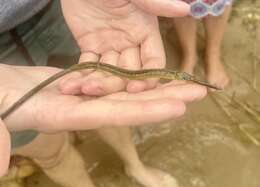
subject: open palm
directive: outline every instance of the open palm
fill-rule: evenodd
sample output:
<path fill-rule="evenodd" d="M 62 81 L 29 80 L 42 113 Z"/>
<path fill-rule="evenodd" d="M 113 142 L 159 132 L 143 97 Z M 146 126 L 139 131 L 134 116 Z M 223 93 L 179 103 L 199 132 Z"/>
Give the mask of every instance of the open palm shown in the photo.
<path fill-rule="evenodd" d="M 192 101 L 204 97 L 206 92 L 205 88 L 201 86 L 193 84 L 182 84 L 178 85 L 171 83 L 161 86 L 155 89 L 133 94 L 134 93 L 120 92 L 101 97 L 92 97 L 68 95 L 63 94 L 58 90 L 57 81 L 42 90 L 26 102 L 17 110 L 4 120 L 9 130 L 13 130 L 17 131 L 21 130 L 34 129 L 41 132 L 56 132 L 70 130 L 81 130 L 94 129 L 106 126 L 122 126 L 150 124 L 172 119 L 183 114 L 185 110 L 185 102 Z M 0 80 L 1 88 L 6 92 L 1 109 L 1 113 L 5 110 L 18 99 L 27 91 L 60 70 L 55 68 L 43 67 L 13 67 L 1 72 L 5 78 Z M 7 84 L 5 79 L 9 79 Z"/>
<path fill-rule="evenodd" d="M 76 1 L 62 0 L 62 7 L 65 18 L 81 50 L 81 55 L 80 62 L 87 61 L 99 61 L 125 68 L 130 69 L 163 68 L 165 65 L 165 55 L 160 33 L 156 14 L 168 16 L 182 16 L 188 13 L 189 7 L 182 2 L 167 0 L 161 2 L 157 0 L 146 1 L 144 0 L 137 0 L 133 1 L 127 0 L 78 0 Z M 86 76 L 78 73 L 68 77 L 62 81 L 61 87 L 62 93 L 73 94 L 78 94 L 82 93 L 90 95 L 103 95 L 126 89 L 131 92 L 141 91 L 155 86 L 157 81 L 153 80 L 143 82 L 139 81 L 135 81 L 127 82 L 117 77 L 96 72 Z"/>
<path fill-rule="evenodd" d="M 57 81 L 35 95 L 25 103 L 18 109 L 4 120 L 4 124 L 0 121 L 0 177 L 7 171 L 10 154 L 10 140 L 9 131 L 19 131 L 33 129 L 41 132 L 50 133 L 72 130 L 85 130 L 111 126 L 120 126 L 139 125 L 159 123 L 168 120 L 174 119 L 185 112 L 185 103 L 191 101 L 203 98 L 207 92 L 204 87 L 194 84 L 177 84 L 173 82 L 165 85 L 159 86 L 158 88 L 138 93 L 119 92 L 102 97 L 92 97 L 68 95 L 61 94 L 58 88 Z M 29 90 L 47 78 L 61 70 L 55 68 L 43 67 L 1 66 L 1 78 L 0 80 L 2 101 L 0 111 L 3 112 Z"/>

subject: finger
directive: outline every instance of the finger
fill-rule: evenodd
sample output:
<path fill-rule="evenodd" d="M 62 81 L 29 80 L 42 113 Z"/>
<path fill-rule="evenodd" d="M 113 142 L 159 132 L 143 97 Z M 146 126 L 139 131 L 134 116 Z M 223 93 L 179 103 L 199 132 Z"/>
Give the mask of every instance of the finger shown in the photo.
<path fill-rule="evenodd" d="M 79 63 L 81 63 L 89 61 L 97 61 L 99 60 L 99 56 L 97 54 L 90 52 L 86 52 L 88 53 L 82 53 L 79 60 Z M 68 80 L 72 79 L 76 79 L 82 77 L 82 73 L 80 72 L 74 72 L 72 73 L 67 75 L 63 77 L 63 78 L 60 82 L 61 86 L 62 85 L 68 81 Z"/>
<path fill-rule="evenodd" d="M 143 69 L 157 69 L 164 68 L 166 64 L 166 59 L 163 45 L 162 40 L 159 31 L 157 29 L 152 33 L 147 38 L 141 45 L 141 58 L 143 66 Z M 150 89 L 155 87 L 157 84 L 159 80 L 157 79 L 149 79 L 145 82 L 147 83 L 146 89 Z"/>
<path fill-rule="evenodd" d="M 61 118 L 56 118 L 57 122 L 54 124 L 63 124 L 59 129 L 76 130 L 80 130 L 93 129 L 102 127 L 107 126 L 131 126 L 151 124 L 157 123 L 173 119 L 182 115 L 185 111 L 185 105 L 182 101 L 174 99 L 161 99 L 157 100 L 137 101 L 118 101 L 106 99 L 101 99 L 81 103 L 77 106 L 73 107 L 73 110 L 70 109 L 69 116 L 67 110 L 63 110 L 64 116 L 58 116 Z"/>
<path fill-rule="evenodd" d="M 182 1 L 178 0 L 148 0 L 150 1 L 144 0 L 133 0 L 131 1 L 137 5 L 137 6 L 150 13 L 158 16 L 171 17 L 180 17 L 188 15 L 190 10 L 190 6 L 186 3 Z"/>
<path fill-rule="evenodd" d="M 79 60 L 79 64 L 80 63 L 91 61 L 95 61 L 93 62 L 99 61 L 99 57 L 100 59 L 99 55 L 93 52 L 84 52 L 86 53 L 82 53 Z"/>
<path fill-rule="evenodd" d="M 4 176 L 7 173 L 9 165 L 10 160 L 11 146 L 10 139 L 10 135 L 8 131 L 5 126 L 5 125 L 1 119 L 0 120 L 0 177 Z"/>
<path fill-rule="evenodd" d="M 123 80 L 119 77 L 107 73 L 101 72 L 95 72 L 93 73 L 87 77 L 84 83 L 82 88 L 82 92 L 85 94 L 99 96 L 105 95 L 123 90 L 125 89 L 126 84 L 124 80 Z M 101 62 L 106 63 L 112 65 L 116 65 L 119 57 L 119 53 L 114 51 L 110 51 L 103 54 L 100 60 Z"/>
<path fill-rule="evenodd" d="M 103 77 L 99 79 L 95 79 L 89 80 L 86 82 L 85 82 L 83 87 L 82 88 L 82 92 L 87 95 L 94 96 L 101 96 L 117 92 L 125 89 L 126 84 L 127 83 L 118 77 L 114 76 L 110 76 L 108 77 Z"/>
<path fill-rule="evenodd" d="M 132 47 L 134 48 L 129 48 L 124 50 L 121 54 L 118 62 L 118 66 L 124 69 L 133 70 L 140 70 L 142 65 L 141 64 L 140 51 L 139 47 Z M 143 91 L 146 87 L 146 83 L 143 81 L 134 80 L 130 80 L 128 81 L 127 90 L 129 92 L 138 92 Z"/>
<path fill-rule="evenodd" d="M 175 83 L 170 83 L 155 89 L 146 91 L 136 94 L 130 94 L 122 92 L 123 93 L 119 93 L 116 98 L 115 97 L 114 95 L 107 96 L 106 98 L 113 99 L 113 98 L 118 99 L 125 100 L 147 100 L 165 98 L 174 98 L 180 100 L 184 102 L 189 102 L 202 99 L 206 96 L 207 92 L 206 87 L 195 84 L 180 84 L 176 85 Z"/>
<path fill-rule="evenodd" d="M 81 87 L 84 80 L 84 74 L 86 74 L 90 72 L 88 71 L 81 72 L 83 71 L 79 72 L 74 72 L 64 77 L 60 82 L 59 86 L 61 93 L 71 95 L 81 94 Z M 99 56 L 97 54 L 90 52 L 86 52 L 88 53 L 82 53 L 82 54 L 79 60 L 79 63 L 93 61 L 97 61 L 99 60 Z"/>
<path fill-rule="evenodd" d="M 100 63 L 104 63 L 112 65 L 116 65 L 118 58 L 119 55 L 118 52 L 114 51 L 110 51 L 103 53 L 100 58 L 99 61 Z M 95 71 L 96 72 L 92 72 L 87 78 L 88 79 L 93 79 L 105 77 L 109 74 L 108 73 Z"/>

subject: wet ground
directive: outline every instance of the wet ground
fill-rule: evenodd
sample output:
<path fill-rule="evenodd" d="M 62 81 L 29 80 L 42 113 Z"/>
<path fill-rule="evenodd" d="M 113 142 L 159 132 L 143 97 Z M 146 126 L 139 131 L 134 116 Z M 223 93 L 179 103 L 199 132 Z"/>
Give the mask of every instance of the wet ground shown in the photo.
<path fill-rule="evenodd" d="M 194 103 L 189 105 L 187 114 L 179 120 L 153 127 L 144 127 L 137 129 L 134 138 L 138 145 L 138 149 L 141 157 L 144 162 L 149 165 L 160 168 L 170 173 L 178 179 L 182 187 L 259 187 L 260 185 L 260 104 L 260 73 L 256 74 L 260 69 L 260 1 L 238 0 L 234 8 L 223 44 L 223 59 L 228 73 L 232 79 L 232 85 L 226 91 L 217 93 L 210 94 L 207 98 L 200 102 Z M 97 137 L 94 132 L 85 132 L 80 134 L 83 143 L 76 145 L 86 160 L 90 173 L 94 181 L 101 187 L 140 187 L 124 175 L 122 165 L 119 159 L 110 148 Z M 167 53 L 168 64 L 170 68 L 173 62 L 179 62 L 179 55 L 177 40 L 173 28 L 169 25 L 168 20 L 162 19 L 161 22 L 162 32 L 165 42 Z M 27 180 L 27 187 L 57 187 L 42 173 L 38 172 Z M 199 32 L 199 49 L 203 52 L 203 33 L 201 28 Z M 202 64 L 197 67 L 197 74 L 203 77 Z"/>

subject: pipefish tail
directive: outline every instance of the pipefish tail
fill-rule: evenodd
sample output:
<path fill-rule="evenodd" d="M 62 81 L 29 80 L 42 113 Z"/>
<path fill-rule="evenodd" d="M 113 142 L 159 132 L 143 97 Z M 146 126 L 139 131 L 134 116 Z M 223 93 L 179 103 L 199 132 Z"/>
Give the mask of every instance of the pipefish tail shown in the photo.
<path fill-rule="evenodd" d="M 206 82 L 201 81 L 196 79 L 195 77 L 184 72 L 180 72 L 166 69 L 155 69 L 135 70 L 131 70 L 123 69 L 118 67 L 103 63 L 95 62 L 86 62 L 78 64 L 69 67 L 69 68 L 55 74 L 42 82 L 30 90 L 4 112 L 0 116 L 0 118 L 5 119 L 13 112 L 34 95 L 47 86 L 58 79 L 72 72 L 87 69 L 91 69 L 99 71 L 104 71 L 120 77 L 129 79 L 134 80 L 141 80 L 151 78 L 156 78 L 168 80 L 183 80 L 190 81 L 215 89 L 220 90 L 220 89 Z"/>

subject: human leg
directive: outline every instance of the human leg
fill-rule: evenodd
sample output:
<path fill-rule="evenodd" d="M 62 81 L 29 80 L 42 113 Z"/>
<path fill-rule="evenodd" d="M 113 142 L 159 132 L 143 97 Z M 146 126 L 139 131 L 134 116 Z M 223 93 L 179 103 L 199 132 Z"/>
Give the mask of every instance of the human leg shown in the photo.
<path fill-rule="evenodd" d="M 158 169 L 153 168 L 145 166 L 142 162 L 139 157 L 135 146 L 132 140 L 130 128 L 126 127 L 118 127 L 116 128 L 104 128 L 97 130 L 98 133 L 103 140 L 109 145 L 113 148 L 120 157 L 124 163 L 126 173 L 137 182 L 142 185 L 146 187 L 177 187 L 178 185 L 176 181 L 173 177 L 166 173 Z"/>
<path fill-rule="evenodd" d="M 186 72 L 192 74 L 197 61 L 196 42 L 196 32 L 197 28 L 196 25 L 196 21 L 194 18 L 190 17 L 185 17 L 183 18 L 174 18 L 173 20 L 179 39 L 182 50 L 182 58 L 181 69 Z"/>
<path fill-rule="evenodd" d="M 23 156 L 28 157 L 35 161 L 44 172 L 49 177 L 55 182 L 60 185 L 66 187 L 95 187 L 91 180 L 86 170 L 83 158 L 81 156 L 78 151 L 74 148 L 70 142 L 68 133 L 60 133 L 58 134 L 50 135 L 44 134 L 40 134 L 34 141 L 29 144 L 15 150 L 15 154 Z"/>
<path fill-rule="evenodd" d="M 218 86 L 216 87 L 224 88 L 228 85 L 229 81 L 229 77 L 226 73 L 222 63 L 221 62 L 221 45 L 223 38 L 223 37 L 229 16 L 230 15 L 231 7 L 227 7 L 224 13 L 220 16 L 215 17 L 213 16 L 209 16 L 205 18 L 204 17 L 204 22 L 206 33 L 205 62 L 206 68 L 207 80 L 212 84 Z"/>

